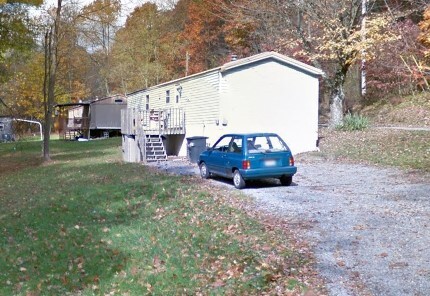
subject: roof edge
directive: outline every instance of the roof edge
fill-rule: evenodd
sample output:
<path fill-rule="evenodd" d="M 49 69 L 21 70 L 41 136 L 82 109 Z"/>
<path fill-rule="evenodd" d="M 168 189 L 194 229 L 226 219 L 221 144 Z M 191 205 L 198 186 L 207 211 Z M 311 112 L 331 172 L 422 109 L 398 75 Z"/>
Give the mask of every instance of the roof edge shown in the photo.
<path fill-rule="evenodd" d="M 296 67 L 302 69 L 315 75 L 322 76 L 325 74 L 322 70 L 302 62 L 297 60 L 278 53 L 273 51 L 265 52 L 255 55 L 227 63 L 221 66 L 221 73 L 241 66 L 271 58 L 272 58 L 280 62 L 284 62 L 285 63 Z"/>
<path fill-rule="evenodd" d="M 168 85 L 175 84 L 197 77 L 216 71 L 223 72 L 245 65 L 267 59 L 271 58 L 298 68 L 317 76 L 324 76 L 325 74 L 322 70 L 307 64 L 286 56 L 273 51 L 265 52 L 259 54 L 229 62 L 221 66 L 217 67 L 201 72 L 179 78 L 172 80 L 159 84 L 145 88 L 134 91 L 126 94 L 126 96 L 134 95 L 143 92 L 163 87 Z"/>

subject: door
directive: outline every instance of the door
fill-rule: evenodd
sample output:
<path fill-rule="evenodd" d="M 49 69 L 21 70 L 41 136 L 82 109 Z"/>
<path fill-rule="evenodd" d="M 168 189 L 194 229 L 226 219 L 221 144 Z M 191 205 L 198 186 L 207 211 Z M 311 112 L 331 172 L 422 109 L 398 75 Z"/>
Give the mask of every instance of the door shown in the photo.
<path fill-rule="evenodd" d="M 224 176 L 226 175 L 226 171 L 227 155 L 230 145 L 232 141 L 232 136 L 224 136 L 218 140 L 212 148 L 207 160 L 207 165 L 210 171 L 215 174 L 219 175 Z"/>
<path fill-rule="evenodd" d="M 243 154 L 243 137 L 241 136 L 233 136 L 229 144 L 229 148 L 226 154 L 226 159 L 224 169 L 224 173 L 226 177 L 230 177 L 231 179 L 233 172 L 233 168 L 238 168 L 239 170 L 242 166 L 242 160 L 244 159 Z"/>

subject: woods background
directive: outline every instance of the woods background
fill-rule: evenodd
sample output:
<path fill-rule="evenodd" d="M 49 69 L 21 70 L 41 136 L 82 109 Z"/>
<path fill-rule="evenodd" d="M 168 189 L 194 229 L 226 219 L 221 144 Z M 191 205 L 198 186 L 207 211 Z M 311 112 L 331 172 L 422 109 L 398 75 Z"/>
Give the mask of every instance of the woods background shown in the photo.
<path fill-rule="evenodd" d="M 239 58 L 265 51 L 273 50 L 320 68 L 326 73 L 321 84 L 320 111 L 334 124 L 338 124 L 346 112 L 358 112 L 364 106 L 380 100 L 400 98 L 407 95 L 428 91 L 430 44 L 430 11 L 427 0 L 326 0 L 194 0 L 164 1 L 139 5 L 124 19 L 121 2 L 117 0 L 97 0 L 85 6 L 66 0 L 58 0 L 57 5 L 49 7 L 38 0 L 4 1 L 0 5 L 0 98 L 14 116 L 45 121 L 52 117 L 48 107 L 56 103 L 72 102 L 115 94 L 123 94 L 212 68 L 229 61 L 233 54 Z"/>

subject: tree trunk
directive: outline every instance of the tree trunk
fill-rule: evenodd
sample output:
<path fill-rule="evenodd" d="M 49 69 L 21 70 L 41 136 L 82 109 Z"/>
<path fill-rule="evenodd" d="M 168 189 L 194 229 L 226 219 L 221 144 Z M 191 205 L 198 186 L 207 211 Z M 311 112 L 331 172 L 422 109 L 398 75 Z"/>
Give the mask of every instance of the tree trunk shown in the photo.
<path fill-rule="evenodd" d="M 50 149 L 49 145 L 51 128 L 52 108 L 53 97 L 52 86 L 52 54 L 53 56 L 52 47 L 52 28 L 45 34 L 45 65 L 44 98 L 44 111 L 43 146 L 43 155 L 44 161 L 50 161 Z"/>
<path fill-rule="evenodd" d="M 45 79 L 48 80 L 44 82 L 44 86 L 48 88 L 44 90 L 45 96 L 47 92 L 47 98 L 45 101 L 45 116 L 44 129 L 43 152 L 43 157 L 45 161 L 50 161 L 50 147 L 49 145 L 52 121 L 53 109 L 55 101 L 55 88 L 56 80 L 57 62 L 58 39 L 62 4 L 62 0 L 58 0 L 57 5 L 56 13 L 54 21 L 49 33 L 49 37 L 47 38 L 45 53 L 45 59 L 48 59 L 45 63 Z"/>
<path fill-rule="evenodd" d="M 347 65 L 343 65 L 340 70 L 336 72 L 330 84 L 331 93 L 330 96 L 330 117 L 329 128 L 335 128 L 341 124 L 343 120 L 343 107 L 345 96 L 343 88 L 346 78 L 346 74 L 348 70 L 349 66 Z"/>
<path fill-rule="evenodd" d="M 341 86 L 340 85 L 339 89 L 333 91 L 331 95 L 330 102 L 330 120 L 329 127 L 331 128 L 335 128 L 341 124 L 343 120 L 343 106 L 344 98 L 343 87 Z"/>

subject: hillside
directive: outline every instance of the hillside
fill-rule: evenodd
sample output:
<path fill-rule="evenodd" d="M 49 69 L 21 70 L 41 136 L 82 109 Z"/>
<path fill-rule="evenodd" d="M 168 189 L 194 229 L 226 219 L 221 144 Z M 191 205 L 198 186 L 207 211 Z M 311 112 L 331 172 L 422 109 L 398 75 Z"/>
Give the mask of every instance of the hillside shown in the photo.
<path fill-rule="evenodd" d="M 364 108 L 360 113 L 368 118 L 371 126 L 363 131 L 348 131 L 332 130 L 322 127 L 319 132 L 320 140 L 320 151 L 319 156 L 329 159 L 398 167 L 412 171 L 417 171 L 420 175 L 424 172 L 430 172 L 430 131 L 417 129 L 421 128 L 430 128 L 430 93 L 418 96 L 405 98 L 401 101 L 393 100 L 385 100 Z M 410 127 L 415 129 L 406 130 L 386 127 Z"/>
<path fill-rule="evenodd" d="M 369 118 L 371 123 L 376 126 L 396 126 L 419 127 L 430 127 L 430 93 L 424 93 L 413 96 L 388 100 L 385 99 L 366 107 L 364 107 L 361 113 Z"/>

